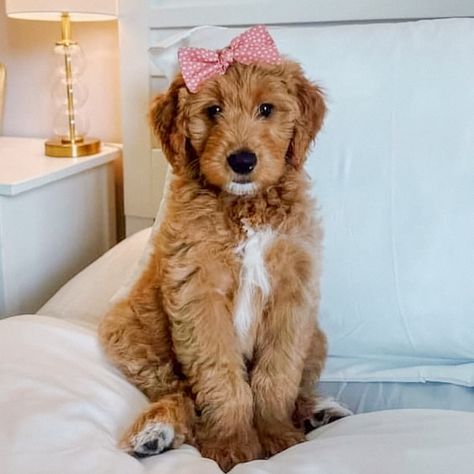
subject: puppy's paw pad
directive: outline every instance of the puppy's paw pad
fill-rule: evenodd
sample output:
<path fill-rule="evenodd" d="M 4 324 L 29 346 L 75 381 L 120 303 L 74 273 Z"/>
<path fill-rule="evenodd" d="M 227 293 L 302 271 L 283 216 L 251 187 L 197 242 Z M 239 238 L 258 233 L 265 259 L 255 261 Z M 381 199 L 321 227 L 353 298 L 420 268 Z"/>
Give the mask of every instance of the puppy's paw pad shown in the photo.
<path fill-rule="evenodd" d="M 307 433 L 317 428 L 348 416 L 353 415 L 352 411 L 340 404 L 332 397 L 318 399 L 314 411 L 313 416 L 305 421 L 305 432 Z"/>
<path fill-rule="evenodd" d="M 166 450 L 171 448 L 175 437 L 175 431 L 173 426 L 167 423 L 159 422 L 152 422 L 145 425 L 142 430 L 134 435 L 129 441 L 129 445 L 127 449 L 133 456 L 141 458 L 158 454 Z"/>

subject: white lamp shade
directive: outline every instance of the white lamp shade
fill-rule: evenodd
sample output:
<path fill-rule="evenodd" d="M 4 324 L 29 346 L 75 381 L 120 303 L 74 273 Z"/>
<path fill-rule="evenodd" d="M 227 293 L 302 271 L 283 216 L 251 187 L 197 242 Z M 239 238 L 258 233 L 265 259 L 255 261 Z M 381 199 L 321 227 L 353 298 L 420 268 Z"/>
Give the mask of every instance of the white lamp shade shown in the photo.
<path fill-rule="evenodd" d="M 70 14 L 71 20 L 76 21 L 103 21 L 116 19 L 118 15 L 117 4 L 117 0 L 6 0 L 6 12 L 9 17 L 20 19 L 31 20 L 60 21 L 61 17 L 61 13 L 66 12 Z"/>

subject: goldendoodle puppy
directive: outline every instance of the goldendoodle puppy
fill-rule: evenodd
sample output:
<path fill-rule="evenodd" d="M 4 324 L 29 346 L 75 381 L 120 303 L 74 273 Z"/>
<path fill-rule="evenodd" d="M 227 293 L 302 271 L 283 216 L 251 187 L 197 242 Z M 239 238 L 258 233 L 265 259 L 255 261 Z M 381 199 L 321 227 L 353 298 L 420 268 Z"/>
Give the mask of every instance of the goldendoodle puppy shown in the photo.
<path fill-rule="evenodd" d="M 314 413 L 326 409 L 336 417 L 346 414 L 333 404 L 318 404 L 314 389 L 325 360 L 327 342 L 317 323 L 321 243 L 322 233 L 310 192 L 310 182 L 303 168 L 309 146 L 322 124 L 326 108 L 319 88 L 307 80 L 298 64 L 282 59 L 270 64 L 260 61 L 245 64 L 227 56 L 226 69 L 188 88 L 181 74 L 177 76 L 166 93 L 154 99 L 150 120 L 174 172 L 164 217 L 153 241 L 153 253 L 149 264 L 126 298 L 114 306 L 101 322 L 100 337 L 108 357 L 152 402 L 122 439 L 123 448 L 138 456 L 152 455 L 185 442 L 195 444 L 204 456 L 215 459 L 225 471 L 237 463 L 269 456 L 304 440 L 305 425 L 315 420 Z"/>

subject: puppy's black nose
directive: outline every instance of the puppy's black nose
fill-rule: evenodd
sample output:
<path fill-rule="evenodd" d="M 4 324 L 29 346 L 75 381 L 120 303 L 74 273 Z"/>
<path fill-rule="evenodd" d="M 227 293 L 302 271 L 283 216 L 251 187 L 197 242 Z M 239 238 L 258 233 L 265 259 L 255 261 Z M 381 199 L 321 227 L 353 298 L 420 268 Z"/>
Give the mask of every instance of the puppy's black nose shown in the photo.
<path fill-rule="evenodd" d="M 257 162 L 257 158 L 255 154 L 249 151 L 245 151 L 241 150 L 243 151 L 238 151 L 228 156 L 227 160 L 229 165 L 234 172 L 245 175 L 250 173 L 254 169 Z"/>

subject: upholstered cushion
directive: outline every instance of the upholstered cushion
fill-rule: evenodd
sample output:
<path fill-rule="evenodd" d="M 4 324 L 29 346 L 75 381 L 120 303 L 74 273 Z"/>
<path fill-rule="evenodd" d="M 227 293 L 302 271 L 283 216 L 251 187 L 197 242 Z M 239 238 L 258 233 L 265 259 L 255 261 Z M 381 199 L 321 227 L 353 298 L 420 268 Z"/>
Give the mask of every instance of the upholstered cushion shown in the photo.
<path fill-rule="evenodd" d="M 307 165 L 321 209 L 325 231 L 324 258 L 322 286 L 321 322 L 329 337 L 330 357 L 325 374 L 326 380 L 440 380 L 474 385 L 474 85 L 474 19 L 446 19 L 402 23 L 286 28 L 270 29 L 281 52 L 301 63 L 309 76 L 325 90 L 329 113 Z M 151 51 L 155 64 L 170 76 L 177 71 L 176 50 L 182 45 L 216 48 L 225 46 L 239 30 L 216 28 L 199 28 L 174 39 Z"/>
<path fill-rule="evenodd" d="M 474 386 L 474 88 L 472 80 L 474 76 L 474 19 L 451 19 L 401 23 L 287 28 L 275 28 L 271 31 L 281 52 L 302 63 L 308 75 L 324 88 L 329 109 L 326 121 L 307 163 L 307 169 L 313 180 L 325 230 L 324 254 L 320 319 L 329 339 L 329 357 L 323 377 L 324 381 L 442 381 Z M 121 296 L 126 292 L 125 277 L 108 279 L 105 274 L 117 275 L 119 252 L 115 250 L 86 277 L 72 282 L 42 310 L 43 314 L 80 315 L 85 300 L 90 321 L 94 319 L 93 301 L 97 296 L 102 312 L 107 300 L 102 297 L 106 288 L 107 298 L 114 292 L 110 284 L 98 285 L 97 280 L 114 282 Z M 152 51 L 153 60 L 171 77 L 177 70 L 176 49 L 183 44 L 215 48 L 225 46 L 239 30 L 207 27 L 193 30 Z M 125 262 L 143 250 L 124 245 L 121 249 Z M 143 238 L 135 244 L 144 246 Z"/>

